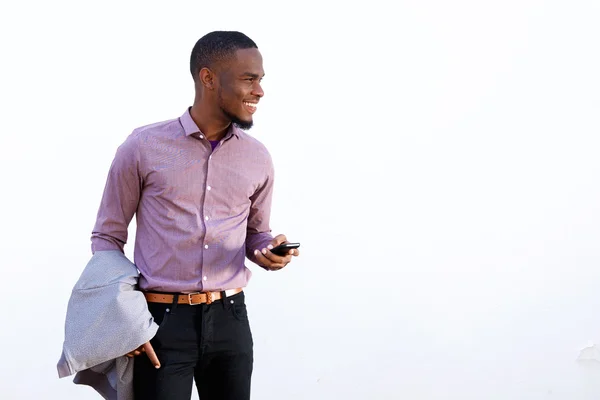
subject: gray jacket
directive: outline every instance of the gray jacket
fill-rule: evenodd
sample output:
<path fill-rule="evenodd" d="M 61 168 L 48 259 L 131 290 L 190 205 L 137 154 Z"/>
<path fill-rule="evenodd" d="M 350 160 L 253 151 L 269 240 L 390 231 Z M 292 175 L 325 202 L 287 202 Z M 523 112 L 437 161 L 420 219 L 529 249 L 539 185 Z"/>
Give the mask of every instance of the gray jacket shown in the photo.
<path fill-rule="evenodd" d="M 139 273 L 135 265 L 119 251 L 97 251 L 91 258 L 74 287 L 68 304 L 65 327 L 65 337 L 62 354 L 57 366 L 59 378 L 76 374 L 73 382 L 91 386 L 107 400 L 133 400 L 133 359 L 123 356 L 148 341 L 156 334 L 158 327 L 148 310 L 146 299 L 140 291 L 136 290 Z"/>

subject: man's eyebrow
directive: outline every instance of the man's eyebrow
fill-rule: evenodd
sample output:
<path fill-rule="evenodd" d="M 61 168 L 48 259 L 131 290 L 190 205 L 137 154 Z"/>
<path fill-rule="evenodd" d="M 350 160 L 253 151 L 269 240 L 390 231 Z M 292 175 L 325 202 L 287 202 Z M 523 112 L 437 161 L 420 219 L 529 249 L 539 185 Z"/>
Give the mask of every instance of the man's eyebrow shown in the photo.
<path fill-rule="evenodd" d="M 260 78 L 261 76 L 255 73 L 247 72 L 246 72 L 242 74 L 242 76 L 246 76 L 254 78 Z M 264 77 L 264 73 L 263 76 L 261 77 Z"/>

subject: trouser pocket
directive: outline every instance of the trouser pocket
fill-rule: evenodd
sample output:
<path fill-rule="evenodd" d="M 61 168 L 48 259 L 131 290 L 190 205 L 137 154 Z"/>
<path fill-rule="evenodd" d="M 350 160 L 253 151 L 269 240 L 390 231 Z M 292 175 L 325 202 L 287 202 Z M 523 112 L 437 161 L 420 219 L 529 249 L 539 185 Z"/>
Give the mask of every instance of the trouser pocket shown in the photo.
<path fill-rule="evenodd" d="M 159 327 L 157 334 L 165 329 L 172 311 L 171 308 L 171 304 L 155 303 L 148 303 L 148 308 L 150 312 L 153 317 L 154 321 Z"/>

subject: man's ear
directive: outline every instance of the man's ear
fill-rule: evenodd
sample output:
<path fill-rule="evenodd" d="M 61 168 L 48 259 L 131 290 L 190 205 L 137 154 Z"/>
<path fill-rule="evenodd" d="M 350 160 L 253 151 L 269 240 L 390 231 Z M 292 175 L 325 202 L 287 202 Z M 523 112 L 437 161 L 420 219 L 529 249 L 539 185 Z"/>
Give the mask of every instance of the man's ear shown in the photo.
<path fill-rule="evenodd" d="M 215 78 L 215 74 L 209 68 L 205 67 L 200 70 L 199 74 L 200 82 L 203 86 L 209 90 L 213 90 L 215 82 L 214 83 Z"/>

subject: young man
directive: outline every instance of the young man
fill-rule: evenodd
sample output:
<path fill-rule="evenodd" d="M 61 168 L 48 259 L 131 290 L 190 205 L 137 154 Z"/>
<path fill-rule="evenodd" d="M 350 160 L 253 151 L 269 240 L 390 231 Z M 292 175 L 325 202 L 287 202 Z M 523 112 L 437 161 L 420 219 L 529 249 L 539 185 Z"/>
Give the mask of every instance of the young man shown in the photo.
<path fill-rule="evenodd" d="M 270 248 L 287 241 L 285 235 L 271 236 L 269 224 L 273 185 L 273 164 L 267 149 L 258 141 L 243 131 L 251 128 L 258 103 L 263 96 L 261 81 L 264 75 L 261 55 L 255 43 L 241 32 L 215 31 L 200 38 L 192 50 L 190 66 L 195 85 L 195 102 L 181 117 L 136 129 L 118 149 L 110 169 L 92 237 L 92 251 L 123 250 L 127 237 L 127 228 L 135 213 L 137 222 L 134 261 L 140 272 L 139 287 L 145 294 L 150 311 L 160 327 L 154 339 L 127 355 L 131 357 L 146 354 L 135 358 L 134 389 L 136 399 L 151 400 L 155 399 L 190 400 L 194 377 L 201 400 L 249 399 L 253 357 L 253 343 L 242 290 L 248 283 L 252 272 L 244 265 L 245 257 L 268 270 L 277 270 L 286 266 L 300 251 L 291 249 L 285 257 L 272 254 Z"/>

